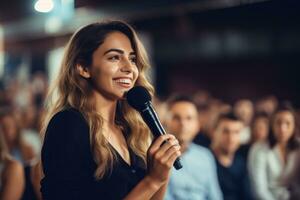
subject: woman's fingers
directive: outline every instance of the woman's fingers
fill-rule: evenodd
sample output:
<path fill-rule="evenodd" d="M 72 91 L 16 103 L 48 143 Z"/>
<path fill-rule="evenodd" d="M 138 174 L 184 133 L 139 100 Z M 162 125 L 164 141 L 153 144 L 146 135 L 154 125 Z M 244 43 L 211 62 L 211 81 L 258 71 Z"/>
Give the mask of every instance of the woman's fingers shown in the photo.
<path fill-rule="evenodd" d="M 163 156 L 165 156 L 165 154 L 168 150 L 174 146 L 179 146 L 179 143 L 177 139 L 173 138 L 170 139 L 162 144 L 162 145 L 157 151 L 155 154 L 155 158 L 158 159 L 162 157 Z"/>
<path fill-rule="evenodd" d="M 167 166 L 170 167 L 172 167 L 174 162 L 175 162 L 175 161 L 181 154 L 181 152 L 180 151 L 177 151 L 173 152 L 173 153 L 169 158 L 167 162 Z"/>
<path fill-rule="evenodd" d="M 173 138 L 174 140 L 175 136 L 170 134 L 164 134 L 166 135 L 162 135 L 155 140 L 151 146 L 149 150 L 149 154 L 152 155 L 159 149 L 163 142 L 167 140 Z"/>
<path fill-rule="evenodd" d="M 174 154 L 178 154 L 178 157 L 181 153 L 180 150 L 180 146 L 178 145 L 173 145 L 175 146 L 171 146 L 164 154 L 161 160 L 163 164 L 164 163 L 167 163 L 171 158 Z"/>

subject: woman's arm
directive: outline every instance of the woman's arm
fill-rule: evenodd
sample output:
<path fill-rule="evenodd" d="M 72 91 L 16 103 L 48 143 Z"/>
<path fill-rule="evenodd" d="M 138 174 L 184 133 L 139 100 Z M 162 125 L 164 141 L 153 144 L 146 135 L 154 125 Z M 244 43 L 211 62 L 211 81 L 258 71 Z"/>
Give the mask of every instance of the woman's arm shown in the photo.
<path fill-rule="evenodd" d="M 25 180 L 23 166 L 18 162 L 14 160 L 9 160 L 8 163 L 3 175 L 4 176 L 3 185 L 1 189 L 0 195 L 0 199 L 3 200 L 18 200 L 22 197 L 25 185 Z"/>
<path fill-rule="evenodd" d="M 93 159 L 90 151 L 89 136 L 89 130 L 88 126 L 80 114 L 72 111 L 64 111 L 55 115 L 51 120 L 48 125 L 43 145 L 41 154 L 44 177 L 41 183 L 41 190 L 43 198 L 54 199 L 63 199 L 65 200 L 70 199 L 74 200 L 79 199 L 83 199 L 87 195 L 92 195 L 92 190 L 90 186 L 93 180 L 90 178 L 89 169 L 85 166 L 89 166 L 89 161 Z"/>
<path fill-rule="evenodd" d="M 158 137 L 150 147 L 148 151 L 148 175 L 146 175 L 144 179 L 138 183 L 132 191 L 128 194 L 124 200 L 148 200 L 152 199 L 159 200 L 163 200 L 166 190 L 167 185 L 169 178 L 170 171 L 176 158 L 180 155 L 180 147 L 178 144 L 178 142 L 173 135 L 168 134 Z M 163 144 L 164 141 L 169 141 L 167 142 Z"/>
<path fill-rule="evenodd" d="M 167 189 L 168 184 L 169 180 L 167 183 L 162 186 L 161 187 L 152 197 L 151 200 L 164 199 Z"/>

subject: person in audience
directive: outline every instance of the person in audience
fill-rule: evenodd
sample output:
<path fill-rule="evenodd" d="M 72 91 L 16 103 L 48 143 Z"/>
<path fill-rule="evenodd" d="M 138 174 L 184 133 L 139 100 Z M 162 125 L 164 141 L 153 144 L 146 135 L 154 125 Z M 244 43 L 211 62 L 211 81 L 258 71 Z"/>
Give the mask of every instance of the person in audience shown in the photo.
<path fill-rule="evenodd" d="M 247 144 L 242 145 L 239 150 L 239 152 L 247 161 L 249 151 L 252 145 L 258 142 L 262 142 L 266 141 L 268 136 L 269 130 L 269 116 L 265 113 L 256 113 L 254 117 L 251 124 L 251 138 L 249 143 Z"/>
<path fill-rule="evenodd" d="M 299 200 L 300 198 L 300 150 L 297 150 L 294 155 L 290 163 L 289 162 L 290 166 L 287 167 L 286 174 L 283 176 L 282 181 L 283 185 L 288 189 L 289 193 L 289 200 Z"/>
<path fill-rule="evenodd" d="M 231 109 L 229 105 L 224 103 L 220 100 L 211 98 L 207 105 L 198 106 L 199 116 L 199 122 L 201 125 L 201 127 L 200 131 L 196 136 L 193 142 L 204 147 L 208 148 L 210 147 L 214 126 L 220 114 L 228 112 Z"/>
<path fill-rule="evenodd" d="M 21 133 L 21 129 L 16 120 L 14 117 L 13 113 L 11 111 L 7 110 L 6 112 L 1 114 L 0 117 L 0 122 L 2 126 L 2 130 L 4 135 L 4 138 L 8 147 L 9 152 L 12 157 L 17 160 L 21 162 L 22 164 L 27 165 L 31 163 L 35 158 L 35 154 L 33 148 L 33 147 L 26 143 L 22 137 Z"/>
<path fill-rule="evenodd" d="M 218 200 L 222 199 L 222 193 L 220 189 L 217 177 L 215 161 L 212 154 L 208 149 L 195 144 L 192 142 L 194 138 L 199 130 L 199 124 L 197 108 L 195 103 L 187 96 L 175 96 L 168 103 L 168 110 L 166 122 L 166 127 L 169 132 L 174 134 L 179 141 L 181 148 L 182 155 L 181 160 L 183 167 L 180 171 L 172 170 L 171 175 L 166 194 L 165 200 L 176 200 L 195 199 L 199 200 L 203 199 L 210 200 Z"/>
<path fill-rule="evenodd" d="M 2 131 L 0 129 L 0 199 L 3 200 L 20 200 L 23 194 L 24 189 L 25 187 L 25 183 L 24 172 L 22 164 L 16 160 L 12 158 L 9 154 L 8 148 L 5 142 L 4 136 Z"/>
<path fill-rule="evenodd" d="M 242 99 L 238 101 L 237 101 L 234 106 L 234 114 L 244 123 L 244 127 L 240 135 L 241 135 L 241 144 L 245 144 L 249 143 L 251 138 L 251 134 L 250 123 L 251 123 L 254 111 L 253 103 L 250 100 L 246 99 Z"/>
<path fill-rule="evenodd" d="M 285 166 L 289 163 L 293 154 L 299 147 L 299 134 L 297 117 L 292 107 L 287 104 L 280 105 L 271 118 L 270 125 L 270 131 L 267 142 L 259 143 L 255 144 L 250 150 L 248 161 L 248 166 L 254 193 L 257 199 L 268 200 L 282 200 L 287 199 L 289 195 L 287 190 L 280 182 L 280 178 L 282 177 L 285 170 Z"/>
<path fill-rule="evenodd" d="M 262 98 L 258 101 L 256 102 L 255 107 L 256 112 L 263 112 L 269 115 L 270 117 L 273 114 L 276 109 L 278 105 L 278 101 L 276 97 L 272 95 L 270 95 Z"/>
<path fill-rule="evenodd" d="M 248 200 L 252 199 L 252 194 L 248 175 L 246 162 L 242 156 L 237 153 L 237 151 L 240 145 L 240 135 L 242 130 L 244 126 L 243 122 L 238 118 L 231 112 L 226 114 L 222 114 L 219 118 L 216 124 L 214 132 L 212 141 L 211 148 L 216 160 L 217 166 L 217 170 L 218 178 L 223 195 L 225 200 Z"/>
<path fill-rule="evenodd" d="M 21 131 L 22 139 L 33 148 L 36 161 L 39 158 L 41 149 L 41 140 L 40 136 L 38 132 L 39 130 L 39 126 L 38 109 L 35 105 L 30 105 L 21 110 L 21 119 L 20 123 L 22 128 Z"/>

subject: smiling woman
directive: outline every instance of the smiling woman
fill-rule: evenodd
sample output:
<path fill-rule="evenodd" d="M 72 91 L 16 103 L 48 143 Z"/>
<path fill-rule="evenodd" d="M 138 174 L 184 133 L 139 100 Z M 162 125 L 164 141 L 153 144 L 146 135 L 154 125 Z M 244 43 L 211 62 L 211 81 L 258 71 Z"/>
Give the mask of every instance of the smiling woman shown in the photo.
<path fill-rule="evenodd" d="M 126 23 L 119 21 L 110 21 L 103 23 L 94 23 L 84 27 L 74 34 L 67 46 L 59 75 L 49 94 L 47 103 L 48 107 L 43 129 L 44 141 L 42 152 L 42 162 L 44 177 L 41 182 L 41 191 L 44 199 L 73 199 L 114 199 L 163 199 L 169 177 L 169 173 L 174 161 L 180 154 L 178 142 L 174 136 L 168 134 L 157 138 L 150 146 L 151 138 L 150 131 L 137 112 L 132 109 L 125 100 L 124 95 L 128 90 L 137 85 L 145 87 L 153 94 L 153 88 L 145 77 L 145 72 L 149 67 L 147 55 L 134 30 Z"/>

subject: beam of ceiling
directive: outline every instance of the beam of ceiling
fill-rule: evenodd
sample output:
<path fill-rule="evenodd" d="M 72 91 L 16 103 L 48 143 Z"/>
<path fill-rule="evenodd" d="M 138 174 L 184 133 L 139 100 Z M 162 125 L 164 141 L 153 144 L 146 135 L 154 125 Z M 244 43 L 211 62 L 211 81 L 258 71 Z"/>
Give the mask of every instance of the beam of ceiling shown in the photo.
<path fill-rule="evenodd" d="M 187 1 L 173 1 L 177 3 L 161 3 L 161 1 L 148 1 L 139 4 L 135 2 L 131 3 L 128 1 L 114 5 L 106 3 L 106 6 L 98 7 L 99 6 L 91 7 L 82 7 L 75 9 L 73 17 L 68 20 L 63 20 L 57 16 L 39 15 L 39 17 L 33 16 L 14 22 L 3 25 L 5 40 L 29 40 L 35 38 L 41 38 L 67 34 L 73 32 L 78 28 L 86 24 L 104 19 L 112 18 L 115 19 L 125 19 L 131 21 L 139 21 L 155 17 L 172 16 L 181 15 L 182 13 L 197 12 L 215 9 L 219 9 L 267 1 L 268 0 L 253 0 L 249 1 L 245 0 L 244 1 L 238 0 L 202 0 L 198 1 L 192 0 Z"/>

